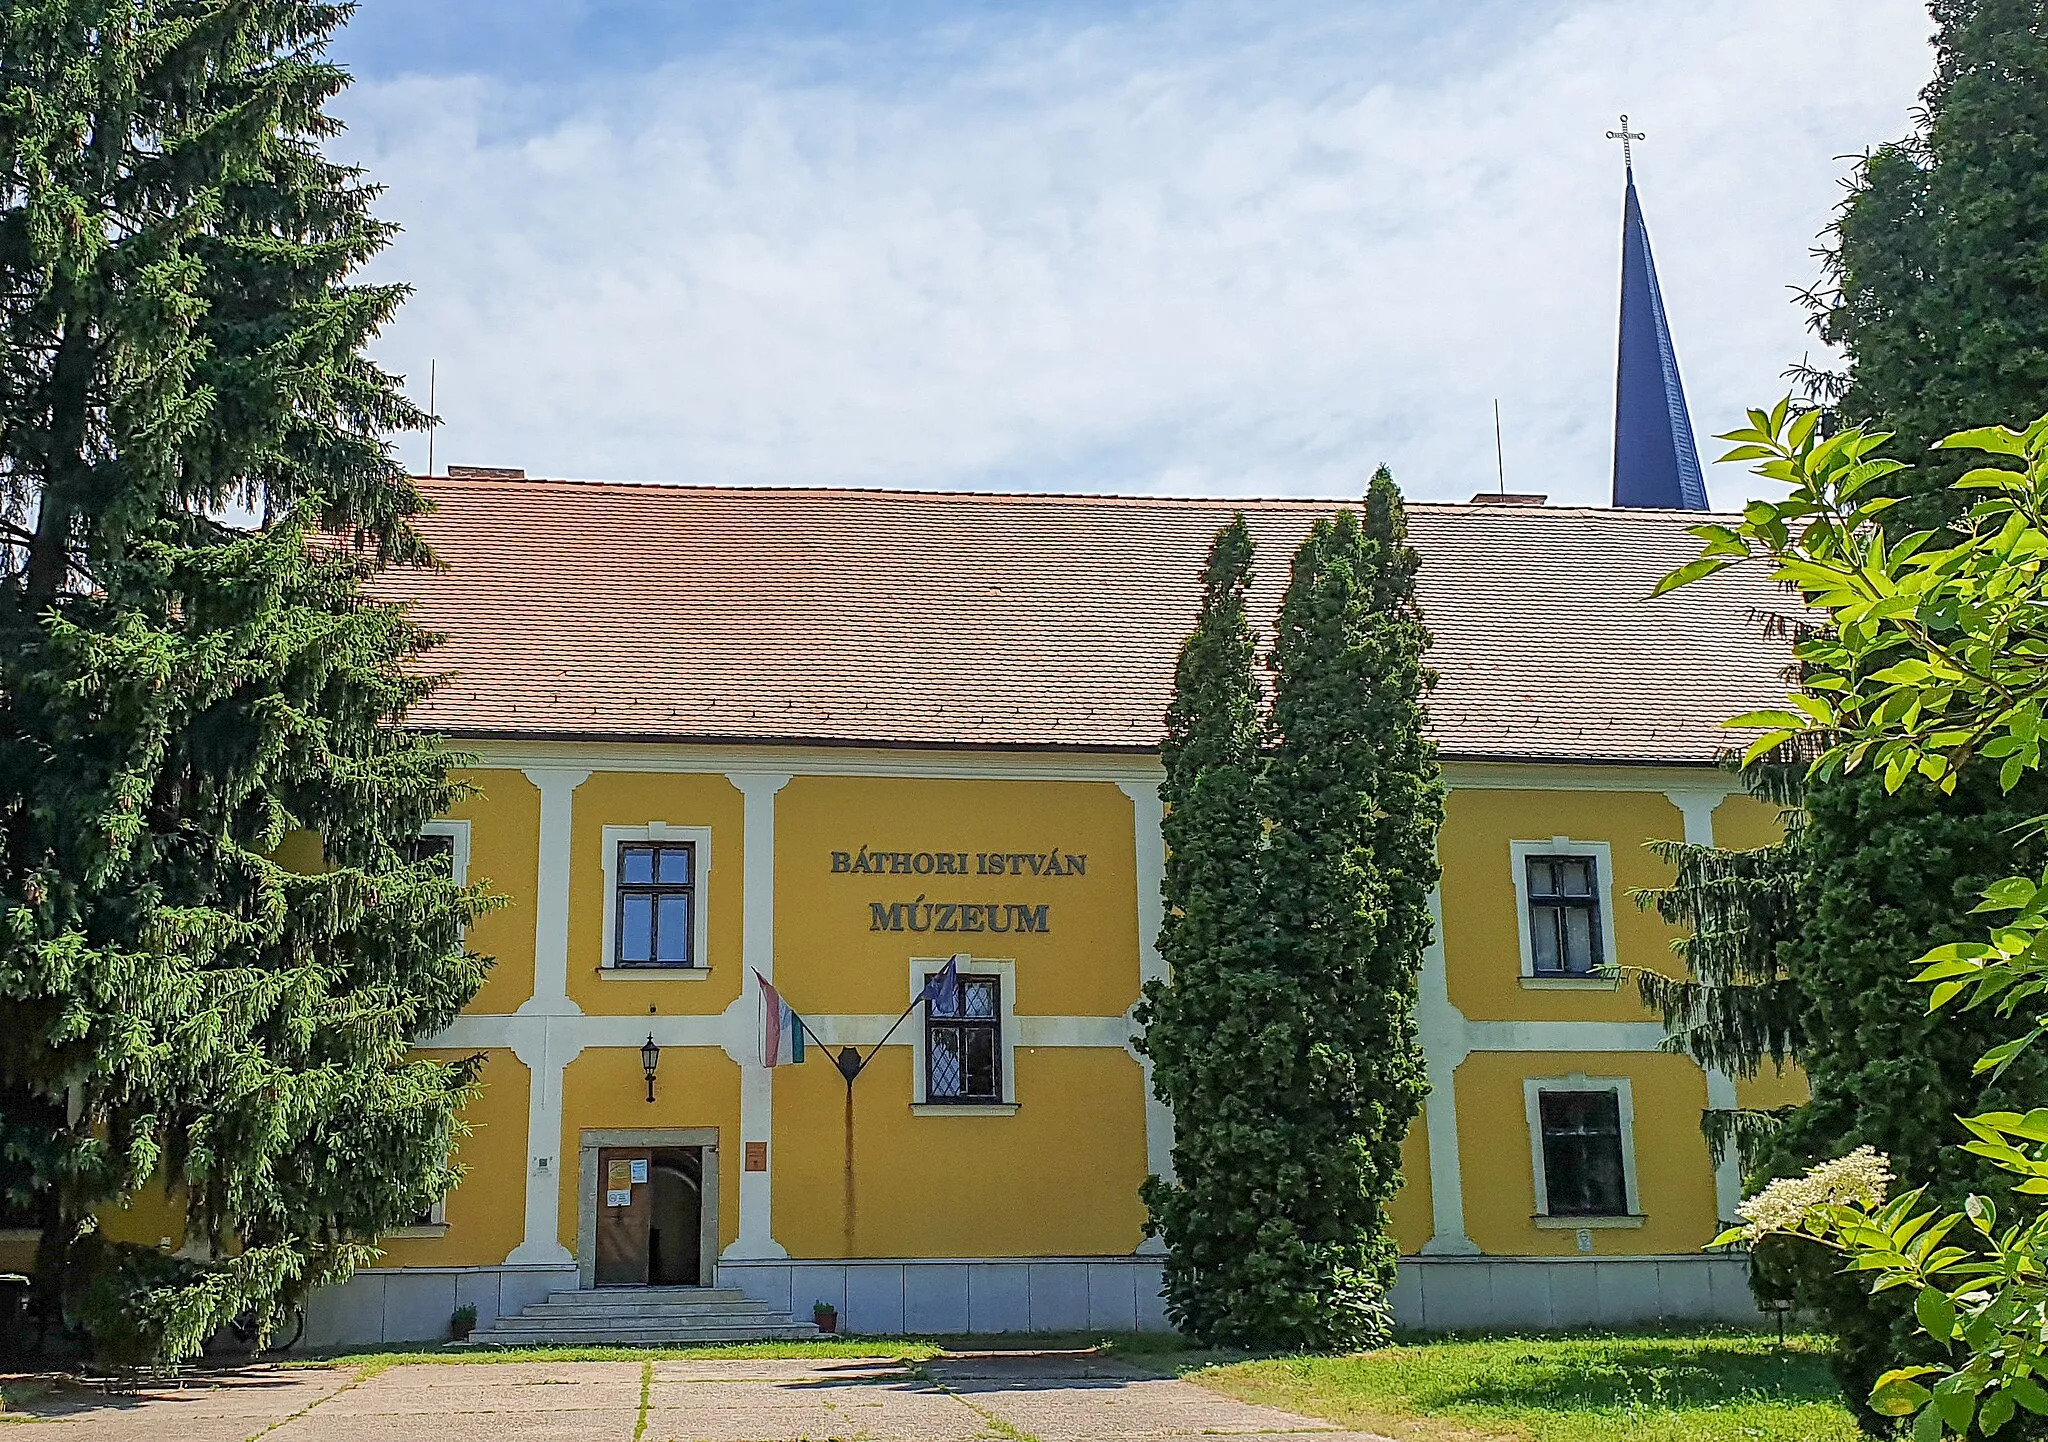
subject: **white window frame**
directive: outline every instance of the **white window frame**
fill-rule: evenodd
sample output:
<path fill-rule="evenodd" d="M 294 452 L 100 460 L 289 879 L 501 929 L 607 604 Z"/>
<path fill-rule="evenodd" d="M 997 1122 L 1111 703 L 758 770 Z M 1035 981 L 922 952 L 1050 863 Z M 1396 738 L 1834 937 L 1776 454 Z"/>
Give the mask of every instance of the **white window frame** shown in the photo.
<path fill-rule="evenodd" d="M 1631 1079 L 1624 1077 L 1596 1077 L 1576 1073 L 1565 1076 L 1530 1078 L 1524 1080 L 1525 1112 L 1531 1145 L 1534 1204 L 1531 1218 L 1539 1229 L 1561 1230 L 1635 1228 L 1644 1224 L 1638 1188 Z M 1626 1213 L 1619 1216 L 1554 1215 L 1550 1214 L 1539 1099 L 1543 1091 L 1612 1091 L 1617 1095 Z"/>
<path fill-rule="evenodd" d="M 1590 990 L 1615 990 L 1620 983 L 1617 935 L 1612 897 L 1611 844 L 1603 841 L 1580 841 L 1561 835 L 1545 840 L 1514 840 L 1509 843 L 1511 871 L 1515 897 L 1521 984 L 1525 989 Z M 1593 858 L 1596 872 L 1595 897 L 1598 908 L 1603 955 L 1600 971 L 1588 976 L 1549 976 L 1535 973 L 1530 917 L 1531 900 L 1527 864 L 1532 857 L 1568 856 Z"/>
<path fill-rule="evenodd" d="M 437 819 L 424 824 L 419 832 L 423 836 L 446 836 L 452 839 L 452 878 L 458 886 L 467 886 L 470 861 L 471 822 L 464 820 Z"/>
<path fill-rule="evenodd" d="M 1018 1108 L 1014 1059 L 1016 1047 L 1015 990 L 1015 960 L 991 959 L 960 953 L 947 957 L 913 957 L 909 964 L 907 1000 L 916 998 L 923 989 L 928 975 L 942 969 L 950 959 L 961 974 L 996 976 L 998 983 L 1002 1102 L 996 1103 L 932 1103 L 927 1095 L 926 1018 L 921 1008 L 912 1018 L 911 1111 L 915 1116 L 1013 1116 Z"/>
<path fill-rule="evenodd" d="M 712 859 L 712 832 L 710 827 L 673 825 L 659 820 L 636 826 L 604 826 L 601 830 L 601 859 L 603 879 L 603 902 L 600 957 L 596 970 L 600 979 L 645 982 L 705 980 L 711 972 L 708 942 Z M 695 864 L 692 951 L 697 964 L 687 967 L 619 967 L 615 963 L 618 869 L 618 856 L 621 843 L 673 842 L 693 844 Z"/>
<path fill-rule="evenodd" d="M 427 1222 L 398 1228 L 388 1235 L 394 1238 L 409 1239 L 437 1239 L 445 1236 L 449 1229 L 446 1214 L 446 1195 L 444 1194 L 430 1209 Z"/>

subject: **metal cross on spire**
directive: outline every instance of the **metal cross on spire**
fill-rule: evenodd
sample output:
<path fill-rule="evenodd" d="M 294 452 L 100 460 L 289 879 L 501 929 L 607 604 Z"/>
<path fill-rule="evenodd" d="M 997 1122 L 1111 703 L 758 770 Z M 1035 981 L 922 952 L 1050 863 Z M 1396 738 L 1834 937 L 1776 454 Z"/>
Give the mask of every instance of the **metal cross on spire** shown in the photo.
<path fill-rule="evenodd" d="M 1627 114 L 1620 115 L 1621 130 L 1605 131 L 1605 137 L 1611 140 L 1618 139 L 1623 142 L 1625 169 L 1632 175 L 1632 141 L 1636 139 L 1647 139 L 1646 134 L 1642 132 L 1632 132 L 1629 128 Z"/>

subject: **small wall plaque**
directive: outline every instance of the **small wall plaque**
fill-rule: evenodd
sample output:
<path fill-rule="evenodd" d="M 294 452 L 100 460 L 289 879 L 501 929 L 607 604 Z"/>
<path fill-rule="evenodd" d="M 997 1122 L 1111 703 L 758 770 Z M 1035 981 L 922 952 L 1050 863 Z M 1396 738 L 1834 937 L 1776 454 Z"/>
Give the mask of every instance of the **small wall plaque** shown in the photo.
<path fill-rule="evenodd" d="M 767 1172 L 767 1141 L 749 1141 L 744 1144 L 744 1170 L 748 1172 Z"/>

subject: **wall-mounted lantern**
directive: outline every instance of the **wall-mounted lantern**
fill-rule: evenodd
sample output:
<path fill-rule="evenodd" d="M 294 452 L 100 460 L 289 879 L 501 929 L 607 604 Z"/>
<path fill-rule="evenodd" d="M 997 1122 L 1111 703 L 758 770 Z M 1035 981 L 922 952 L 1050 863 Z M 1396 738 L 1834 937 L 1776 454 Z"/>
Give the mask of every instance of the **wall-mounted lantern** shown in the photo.
<path fill-rule="evenodd" d="M 652 1103 L 655 1099 L 654 1087 L 660 1054 L 660 1050 L 651 1033 L 640 1050 L 647 1088 L 647 1102 Z"/>

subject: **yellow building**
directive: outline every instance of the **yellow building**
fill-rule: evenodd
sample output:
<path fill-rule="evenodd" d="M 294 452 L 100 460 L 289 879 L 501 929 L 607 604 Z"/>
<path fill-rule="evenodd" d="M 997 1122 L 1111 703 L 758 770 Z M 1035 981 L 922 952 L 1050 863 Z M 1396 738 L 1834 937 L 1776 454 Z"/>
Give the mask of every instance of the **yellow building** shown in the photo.
<path fill-rule="evenodd" d="M 449 640 L 435 659 L 453 678 L 420 717 L 476 754 L 474 798 L 431 828 L 459 873 L 509 898 L 470 938 L 497 963 L 476 1003 L 430 1049 L 488 1055 L 457 1189 L 368 1272 L 314 1299 L 309 1343 L 440 1336 L 463 1301 L 506 1337 L 544 1296 L 622 1284 L 732 1287 L 800 1319 L 830 1300 L 847 1330 L 933 1332 L 1161 1327 L 1159 1243 L 1145 1238 L 1139 1183 L 1171 1169 L 1171 1115 L 1150 1093 L 1130 1014 L 1157 959 L 1163 855 L 1157 741 L 1206 543 L 1234 508 L 1222 502 L 587 485 L 475 472 L 427 483 L 440 508 L 426 528 L 448 569 L 393 582 Z M 1784 656 L 1754 635 L 1762 583 L 1729 578 L 1653 603 L 1653 581 L 1694 552 L 1681 514 L 1479 504 L 1412 508 L 1440 682 L 1432 712 L 1449 784 L 1438 939 L 1428 955 L 1421 1016 L 1433 1092 L 1412 1139 L 1395 1223 L 1408 1258 L 1396 1302 L 1408 1325 L 1556 1324 L 1752 1314 L 1740 1264 L 1699 1252 L 1737 1200 L 1734 1172 L 1711 1164 L 1698 1116 L 1742 1089 L 1660 1048 L 1662 1027 L 1604 967 L 1668 967 L 1671 931 L 1629 899 L 1667 874 L 1645 843 L 1662 838 L 1760 845 L 1777 821 L 1713 766 L 1723 718 L 1776 700 Z M 759 977 L 772 983 L 827 1049 L 873 1047 L 947 958 L 967 981 L 956 1015 L 906 1018 L 850 1089 L 828 1056 L 764 1068 Z M 1270 617 L 1293 542 L 1326 504 L 1258 502 L 1259 616 Z"/>

